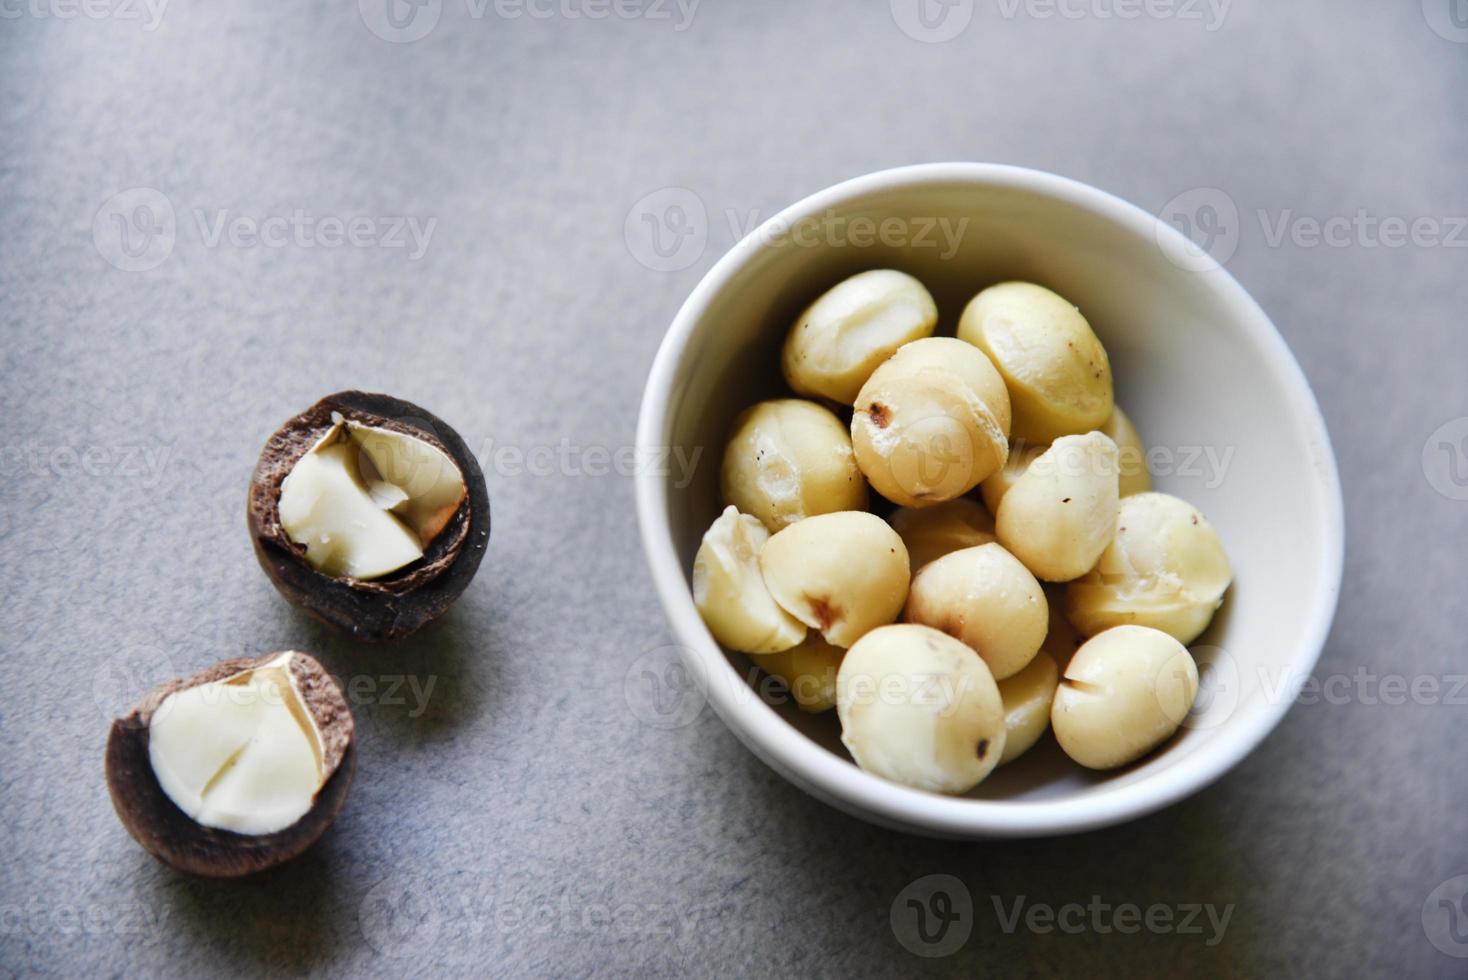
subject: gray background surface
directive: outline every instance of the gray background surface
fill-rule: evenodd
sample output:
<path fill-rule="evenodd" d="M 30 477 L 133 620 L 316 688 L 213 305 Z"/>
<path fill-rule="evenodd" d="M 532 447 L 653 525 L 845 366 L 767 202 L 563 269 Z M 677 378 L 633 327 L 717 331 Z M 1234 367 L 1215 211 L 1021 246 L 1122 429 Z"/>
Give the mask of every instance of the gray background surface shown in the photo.
<path fill-rule="evenodd" d="M 1463 975 L 1436 898 L 1468 888 L 1463 780 L 1463 584 L 1468 456 L 1436 451 L 1438 426 L 1468 414 L 1468 251 L 1428 239 L 1388 248 L 1361 229 L 1317 245 L 1297 219 L 1434 218 L 1444 239 L 1468 209 L 1468 31 L 1454 32 L 1447 3 L 1241 0 L 1121 20 L 1108 0 L 1072 0 L 1065 18 L 1040 5 L 982 0 L 952 41 L 908 36 L 886 3 L 701 3 L 693 15 L 592 18 L 573 0 L 538 7 L 550 17 L 429 0 L 414 44 L 382 40 L 351 2 L 247 5 L 173 0 L 155 27 L 140 4 L 5 3 L 0 21 L 0 637 L 4 674 L 0 713 L 0 974 L 886 975 L 923 971 L 957 974 Z M 967 845 L 913 839 L 867 826 L 804 797 L 747 753 L 709 711 L 671 731 L 625 685 L 634 663 L 662 663 L 671 640 L 644 568 L 627 475 L 597 475 L 598 451 L 630 447 L 641 388 L 661 335 L 684 296 L 748 221 L 842 178 L 898 164 L 945 159 L 1002 161 L 1063 172 L 1160 212 L 1184 191 L 1216 187 L 1238 208 L 1228 266 L 1276 320 L 1318 393 L 1341 463 L 1350 536 L 1341 610 L 1316 678 L 1341 677 L 1335 697 L 1297 706 L 1262 748 L 1214 787 L 1149 820 L 1071 839 Z M 424 404 L 481 447 L 496 515 L 490 555 L 451 616 L 400 647 L 358 650 L 285 606 L 256 566 L 242 522 L 244 491 L 258 448 L 277 424 L 324 393 L 357 385 Z M 294 646 L 315 651 L 354 688 L 362 757 L 350 804 L 330 835 L 298 862 L 246 882 L 192 881 L 154 863 L 116 823 L 100 772 L 108 720 L 154 682 L 226 657 Z M 994 897 L 1002 902 L 1233 905 L 1226 935 L 1002 930 Z M 904 948 L 888 914 L 905 886 L 935 872 L 956 875 L 973 897 L 972 935 L 952 957 L 923 961 Z M 421 257 L 359 224 L 359 244 L 334 247 L 330 224 L 273 245 L 211 238 L 220 214 L 261 220 L 302 209 L 314 220 L 412 216 L 434 230 Z M 656 272 L 637 202 L 667 187 L 687 188 L 702 203 L 704 243 Z M 1434 679 L 1440 691 L 1395 704 L 1389 676 Z M 116 217 L 152 252 L 122 253 Z M 505 448 L 535 454 L 539 473 L 518 472 Z"/>

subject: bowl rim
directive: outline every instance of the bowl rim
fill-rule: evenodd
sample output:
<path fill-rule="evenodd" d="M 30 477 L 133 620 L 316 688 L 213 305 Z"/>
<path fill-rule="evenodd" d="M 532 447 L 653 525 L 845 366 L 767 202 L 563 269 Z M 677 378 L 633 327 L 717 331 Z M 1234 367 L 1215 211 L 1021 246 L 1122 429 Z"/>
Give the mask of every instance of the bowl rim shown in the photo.
<path fill-rule="evenodd" d="M 636 501 L 642 541 L 656 590 L 671 625 L 680 655 L 720 717 L 757 756 L 810 794 L 879 824 L 940 836 L 964 838 L 1021 838 L 1083 832 L 1135 819 L 1176 803 L 1213 782 L 1251 753 L 1285 716 L 1319 659 L 1337 607 L 1344 559 L 1344 513 L 1338 470 L 1324 418 L 1300 366 L 1268 316 L 1235 278 L 1210 256 L 1201 257 L 1198 271 L 1179 269 L 1179 274 L 1205 276 L 1232 313 L 1231 319 L 1263 349 L 1286 393 L 1311 449 L 1316 493 L 1322 507 L 1323 539 L 1315 560 L 1323 585 L 1311 599 L 1305 635 L 1289 665 L 1286 687 L 1254 717 L 1215 733 L 1211 741 L 1183 763 L 1085 800 L 979 800 L 928 793 L 883 780 L 823 747 L 787 723 L 759 697 L 737 696 L 736 688 L 748 689 L 700 620 L 668 525 L 668 481 L 651 467 L 640 467 L 636 477 Z M 1178 229 L 1128 201 L 1079 181 L 1043 171 L 1006 164 L 951 162 L 903 166 L 852 178 L 811 194 L 777 213 L 741 239 L 710 268 L 680 308 L 661 343 L 644 390 L 636 437 L 639 459 L 671 441 L 669 406 L 684 354 L 712 299 L 776 238 L 768 230 L 788 226 L 874 193 L 942 184 L 972 184 L 1035 193 L 1087 210 L 1134 235 L 1153 236 L 1166 249 L 1181 249 L 1189 243 Z"/>

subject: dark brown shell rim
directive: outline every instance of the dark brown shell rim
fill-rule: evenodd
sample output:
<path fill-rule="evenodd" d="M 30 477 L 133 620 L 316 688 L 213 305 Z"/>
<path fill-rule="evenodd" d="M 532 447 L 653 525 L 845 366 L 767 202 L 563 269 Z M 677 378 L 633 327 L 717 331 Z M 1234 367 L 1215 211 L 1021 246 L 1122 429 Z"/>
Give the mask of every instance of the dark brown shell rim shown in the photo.
<path fill-rule="evenodd" d="M 153 713 L 169 694 L 263 666 L 281 654 L 226 660 L 189 678 L 169 681 L 154 689 L 124 716 L 113 721 L 106 748 L 105 765 L 110 797 L 120 820 L 131 835 L 158 860 L 181 871 L 208 877 L 235 877 L 260 871 L 296 857 L 317 841 L 336 818 L 345 803 L 355 770 L 355 721 L 340 689 L 314 657 L 294 651 L 289 668 L 323 738 L 325 767 L 330 774 L 307 814 L 289 828 L 266 835 L 244 835 L 201 825 L 185 815 L 161 789 L 149 760 L 149 726 Z"/>
<path fill-rule="evenodd" d="M 266 441 L 252 478 L 246 512 L 257 559 L 277 588 L 289 601 L 329 624 L 369 641 L 404 638 L 444 612 L 462 593 L 476 573 L 489 541 L 490 507 L 483 474 L 474 455 L 451 427 L 419 406 L 386 395 L 345 390 L 326 397 L 288 421 Z M 467 497 L 441 533 L 429 545 L 423 558 L 393 575 L 373 581 L 331 577 L 316 570 L 305 560 L 304 549 L 290 541 L 280 523 L 278 510 L 281 483 L 300 458 L 334 425 L 333 413 L 351 421 L 413 435 L 443 450 L 459 467 L 466 485 Z"/>

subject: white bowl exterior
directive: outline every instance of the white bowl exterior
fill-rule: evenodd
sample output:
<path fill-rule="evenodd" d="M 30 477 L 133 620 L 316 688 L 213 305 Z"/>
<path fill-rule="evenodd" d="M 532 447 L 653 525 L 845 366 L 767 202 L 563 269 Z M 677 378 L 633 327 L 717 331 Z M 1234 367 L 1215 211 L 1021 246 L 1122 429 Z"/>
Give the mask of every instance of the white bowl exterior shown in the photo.
<path fill-rule="evenodd" d="M 1083 831 L 1138 817 L 1194 793 L 1245 757 L 1282 718 L 1319 656 L 1337 603 L 1344 537 L 1339 483 L 1324 421 L 1300 369 L 1267 316 L 1225 270 L 1194 252 L 1185 268 L 1171 260 L 1190 246 L 1179 232 L 1124 201 L 1074 181 L 1027 169 L 987 164 L 932 164 L 882 172 L 839 184 L 789 208 L 744 239 L 715 265 L 680 310 L 659 351 L 644 396 L 637 441 L 644 454 L 665 446 L 703 447 L 702 464 L 688 487 L 644 467 L 637 479 L 639 520 L 654 580 L 685 659 L 720 716 L 760 758 L 813 795 L 862 818 L 894 828 L 947 838 L 1024 837 Z M 832 724 L 764 703 L 748 686 L 744 658 L 721 651 L 701 622 L 690 594 L 688 571 L 703 532 L 718 513 L 717 462 L 730 421 L 742 407 L 781 390 L 777 349 L 794 315 L 820 292 L 851 273 L 875 267 L 898 267 L 920 278 L 934 294 L 942 312 L 939 333 L 952 334 L 964 303 L 982 287 L 1010 278 L 1044 283 L 1081 307 L 1110 353 L 1121 403 L 1149 445 L 1175 453 L 1155 487 L 1187 498 L 1216 524 L 1236 573 L 1228 603 L 1195 648 L 1218 669 L 1215 707 L 1148 760 L 1115 774 L 1092 774 L 1067 763 L 1058 753 L 1003 768 L 966 798 L 943 797 L 893 784 L 857 769 L 831 735 Z M 823 221 L 832 229 L 857 216 L 902 219 L 906 242 L 856 247 L 819 232 L 817 245 L 780 231 Z M 955 252 L 937 222 L 946 219 L 950 236 L 967 220 Z M 1194 447 L 1214 452 L 1213 462 L 1204 454 L 1183 466 Z"/>

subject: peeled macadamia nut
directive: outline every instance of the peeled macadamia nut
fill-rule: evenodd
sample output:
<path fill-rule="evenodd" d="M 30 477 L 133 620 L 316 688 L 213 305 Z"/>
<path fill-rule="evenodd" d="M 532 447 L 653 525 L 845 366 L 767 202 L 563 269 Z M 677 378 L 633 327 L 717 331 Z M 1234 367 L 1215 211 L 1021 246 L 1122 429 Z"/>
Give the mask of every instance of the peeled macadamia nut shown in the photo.
<path fill-rule="evenodd" d="M 693 567 L 693 591 L 696 605 L 715 639 L 724 647 L 750 653 L 770 654 L 796 646 L 806 635 L 806 626 L 775 603 L 765 584 L 758 557 L 771 536 L 757 518 L 739 514 L 733 506 L 726 509 L 705 534 Z"/>
<path fill-rule="evenodd" d="M 1048 444 L 1042 445 L 1029 444 L 1022 441 L 1012 441 L 1006 463 L 983 481 L 980 488 L 982 497 L 990 512 L 996 514 L 1003 497 L 1034 461 L 1049 448 Z"/>
<path fill-rule="evenodd" d="M 1071 623 L 1065 614 L 1066 598 L 1066 586 L 1050 584 L 1045 587 L 1050 614 L 1050 625 L 1040 651 L 1050 655 L 1062 672 L 1076 651 L 1088 637 Z"/>
<path fill-rule="evenodd" d="M 773 535 L 761 551 L 760 563 L 766 585 L 777 603 L 809 627 L 819 630 L 827 641 L 839 647 L 849 647 L 872 628 L 895 622 L 907 596 L 910 577 L 907 551 L 899 535 L 883 520 L 866 512 L 844 512 L 807 518 Z"/>
<path fill-rule="evenodd" d="M 938 320 L 937 306 L 925 287 L 911 276 L 894 270 L 875 270 L 855 275 L 832 288 L 801 314 L 787 336 L 782 353 L 783 374 L 793 390 L 803 395 L 826 398 L 850 406 L 872 371 L 905 343 L 932 335 Z"/>
<path fill-rule="evenodd" d="M 867 486 L 856 464 L 848 431 L 834 413 L 818 404 L 797 398 L 762 402 L 743 412 L 737 419 L 722 461 L 721 483 L 725 503 L 759 519 L 772 533 L 803 519 L 831 512 L 866 509 L 868 498 Z"/>
<path fill-rule="evenodd" d="M 1035 656 L 1045 638 L 1049 622 L 1048 604 L 1043 589 L 1026 567 L 999 544 L 993 543 L 953 552 L 922 567 L 912 581 L 904 618 L 908 622 L 932 627 L 958 639 L 978 652 L 998 681 L 1020 672 Z"/>
<path fill-rule="evenodd" d="M 1003 765 L 1012 761 L 1030 749 L 1043 735 L 1049 727 L 1052 703 L 1059 681 L 1059 672 L 1056 661 L 1042 650 L 1022 671 L 1002 681 L 998 685 L 1005 712 L 1006 738 L 1004 750 L 998 764 Z"/>
<path fill-rule="evenodd" d="M 1146 457 L 1146 449 L 1135 427 L 1119 406 L 1115 406 L 1108 422 L 1098 430 L 1110 438 L 1118 447 L 1119 493 L 1122 498 L 1151 490 L 1151 480 Z"/>
<path fill-rule="evenodd" d="M 418 406 L 387 395 L 344 390 L 328 396 L 288 420 L 266 441 L 248 488 L 247 517 L 257 559 L 277 589 L 290 602 L 357 639 L 375 642 L 405 638 L 445 612 L 473 580 L 487 548 L 490 531 L 489 498 L 480 466 L 464 440 L 442 420 Z"/>
<path fill-rule="evenodd" d="M 826 642 L 819 634 L 811 633 L 798 645 L 777 653 L 750 656 L 754 663 L 765 672 L 783 682 L 801 710 L 808 713 L 820 713 L 835 707 L 839 667 L 847 651 Z"/>
<path fill-rule="evenodd" d="M 960 498 L 926 508 L 899 508 L 890 515 L 889 522 L 902 538 L 907 548 L 914 573 L 929 562 L 955 551 L 996 541 L 993 517 L 984 507 L 971 500 Z"/>
<path fill-rule="evenodd" d="M 1000 542 L 1040 579 L 1056 582 L 1069 581 L 1088 572 L 1116 533 L 1119 500 L 1116 445 L 1107 437 L 1096 431 L 1083 436 L 1068 436 L 1058 439 L 1035 460 L 1002 498 L 996 517 L 996 530 Z"/>
<path fill-rule="evenodd" d="M 345 800 L 354 768 L 354 722 L 342 691 L 316 660 L 297 651 L 226 661 L 185 680 L 170 681 L 148 694 L 134 709 L 114 722 L 107 743 L 106 768 L 109 791 L 120 820 L 139 843 L 165 863 L 187 872 L 218 877 L 241 875 L 268 868 L 298 855 L 318 839 L 335 818 Z"/>
<path fill-rule="evenodd" d="M 953 338 L 928 338 L 905 345 L 874 371 L 857 396 L 851 428 L 858 467 L 878 492 L 900 506 L 925 507 L 962 496 L 1005 463 L 1009 450 L 1010 406 L 1003 380 L 981 350 Z"/>
<path fill-rule="evenodd" d="M 309 810 L 324 780 L 322 739 L 289 673 L 290 653 L 285 653 L 259 668 L 176 692 L 165 698 L 154 713 L 149 730 L 149 759 L 162 790 L 184 813 L 202 825 L 249 835 L 267 834 L 290 826 Z"/>
<path fill-rule="evenodd" d="M 1113 385 L 1108 356 L 1083 315 L 1069 302 L 1042 286 L 1013 281 L 985 289 L 970 302 L 959 321 L 958 338 L 983 349 L 1003 377 L 1013 405 L 1013 437 L 1034 443 L 1047 443 L 1065 435 L 1085 433 L 1102 427 L 1113 408 Z"/>
<path fill-rule="evenodd" d="M 1198 510 L 1177 497 L 1150 491 L 1121 500 L 1117 533 L 1092 570 L 1067 588 L 1066 615 L 1074 625 L 1089 636 L 1119 625 L 1134 624 L 1163 631 L 1187 645 L 1206 629 L 1232 581 L 1232 570 L 1217 532 Z"/>
<path fill-rule="evenodd" d="M 838 708 L 843 742 L 861 768 L 890 780 L 919 789 L 956 794 L 967 792 L 991 773 L 1004 752 L 1006 735 L 1004 708 L 997 685 L 984 661 L 970 648 L 941 632 L 919 625 L 895 625 L 872 630 L 848 651 L 838 674 Z"/>
<path fill-rule="evenodd" d="M 441 533 L 467 495 L 463 476 L 450 457 L 440 449 L 408 433 L 343 421 L 338 415 L 336 424 L 296 463 L 282 483 L 279 504 L 280 522 L 291 541 L 305 548 L 306 560 L 323 574 L 369 580 L 385 576 L 423 557 L 425 545 Z"/>
<path fill-rule="evenodd" d="M 1123 766 L 1145 755 L 1173 735 L 1193 705 L 1199 682 L 1195 663 L 1185 646 L 1161 631 L 1139 626 L 1119 626 L 1099 634 L 1082 646 L 1067 667 L 1054 698 L 1051 719 L 1056 738 L 1067 755 L 1086 768 L 1102 770 Z"/>

